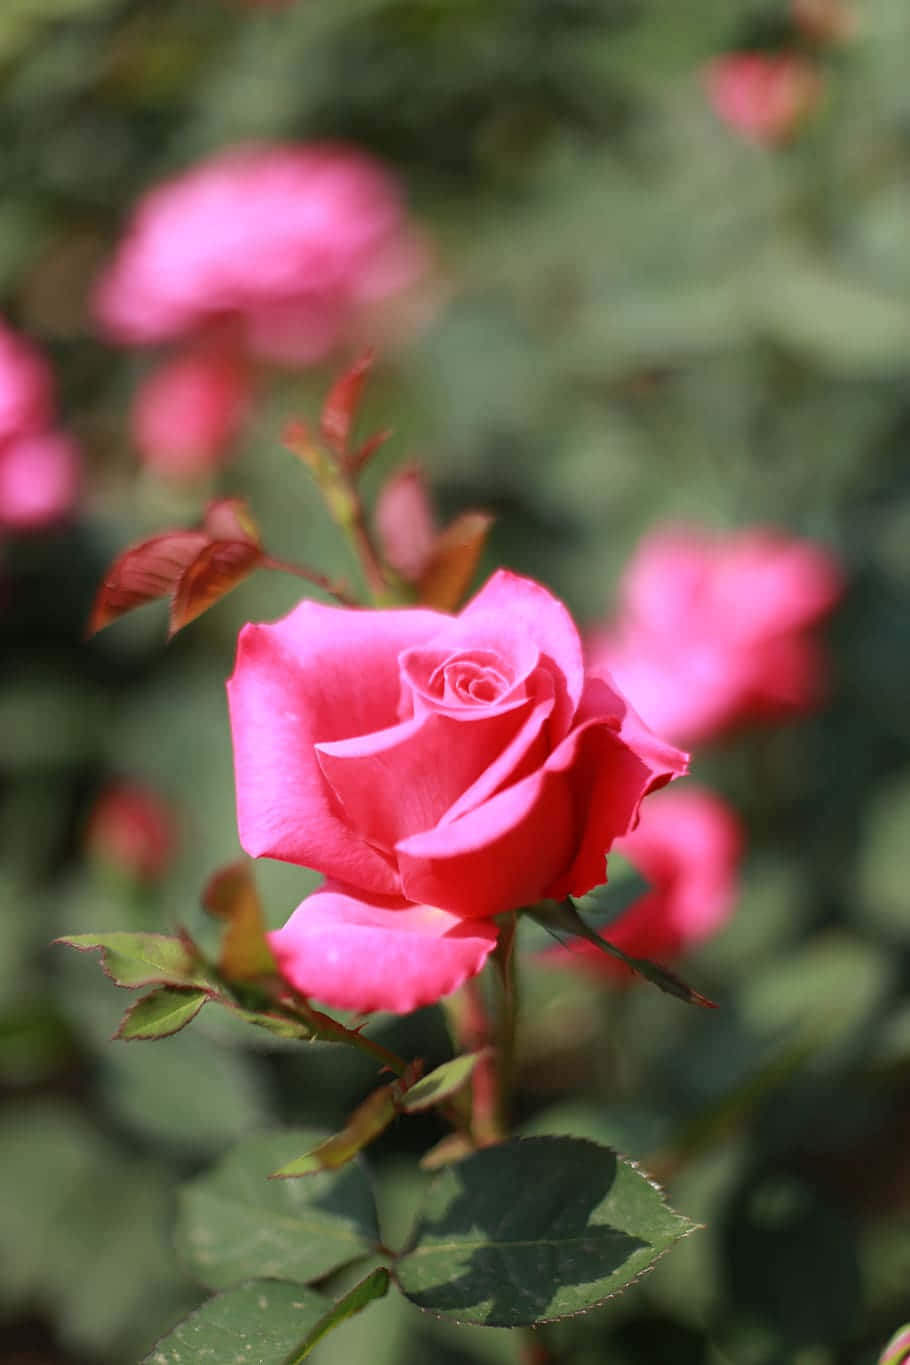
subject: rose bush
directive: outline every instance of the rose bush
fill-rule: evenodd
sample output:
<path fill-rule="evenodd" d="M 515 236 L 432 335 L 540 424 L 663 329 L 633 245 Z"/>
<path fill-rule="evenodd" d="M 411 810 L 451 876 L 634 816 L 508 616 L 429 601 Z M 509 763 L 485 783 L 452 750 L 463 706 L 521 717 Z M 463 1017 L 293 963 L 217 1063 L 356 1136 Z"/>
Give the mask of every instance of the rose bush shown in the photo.
<path fill-rule="evenodd" d="M 676 956 L 688 946 L 714 933 L 724 924 L 736 906 L 739 866 L 744 839 L 741 824 L 734 811 L 719 796 L 688 784 L 659 794 L 642 807 L 641 819 L 634 830 L 615 842 L 614 849 L 628 859 L 649 882 L 649 890 L 603 932 L 607 938 L 628 955 L 666 962 Z M 545 956 L 549 963 L 582 965 L 599 974 L 632 978 L 629 968 L 580 939 L 566 948 L 554 949 Z"/>
<path fill-rule="evenodd" d="M 275 625 L 250 624 L 241 632 L 236 667 L 228 686 L 234 747 L 240 840 L 246 852 L 312 867 L 328 878 L 269 939 L 279 967 L 299 991 L 339 1008 L 404 1012 L 443 996 L 481 969 L 497 938 L 494 915 L 549 897 L 580 895 L 606 880 L 605 855 L 614 841 L 634 828 L 643 796 L 685 770 L 685 756 L 652 734 L 605 675 L 585 671 L 579 634 L 565 607 L 538 583 L 500 570 L 456 617 L 421 608 L 366 610 L 328 607 L 307 600 Z"/>
<path fill-rule="evenodd" d="M 841 593 L 841 574 L 831 555 L 818 546 L 761 528 L 716 535 L 691 526 L 661 528 L 644 538 L 623 574 L 616 618 L 589 638 L 588 651 L 592 667 L 609 669 L 619 687 L 653 728 L 680 743 L 691 744 L 712 738 L 744 721 L 781 718 L 808 710 L 819 701 L 824 690 L 825 660 L 819 642 L 809 631 L 832 607 Z"/>

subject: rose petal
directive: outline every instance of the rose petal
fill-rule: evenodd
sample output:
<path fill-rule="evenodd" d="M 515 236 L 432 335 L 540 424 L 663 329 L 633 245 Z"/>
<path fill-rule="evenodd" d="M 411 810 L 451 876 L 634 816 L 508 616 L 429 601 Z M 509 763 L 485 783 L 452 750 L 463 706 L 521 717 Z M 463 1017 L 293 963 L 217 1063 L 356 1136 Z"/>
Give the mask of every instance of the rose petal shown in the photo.
<path fill-rule="evenodd" d="M 567 733 L 583 690 L 584 670 L 581 641 L 573 621 L 564 605 L 545 588 L 532 580 L 504 570 L 498 570 L 460 613 L 460 621 L 471 620 L 482 612 L 494 618 L 521 624 L 535 642 L 556 683 L 556 704 L 553 723 L 555 737 L 560 738 Z"/>
<path fill-rule="evenodd" d="M 398 654 L 437 633 L 445 617 L 423 609 L 376 612 L 334 608 L 306 601 L 276 625 L 248 625 L 240 634 L 236 667 L 228 688 L 234 746 L 239 833 L 242 847 L 253 856 L 267 856 L 315 868 L 368 890 L 391 895 L 399 890 L 398 878 L 389 860 L 348 826 L 318 764 L 314 745 L 385 729 L 396 722 L 399 693 Z"/>
<path fill-rule="evenodd" d="M 467 711 L 465 718 L 427 711 L 397 726 L 374 733 L 316 746 L 319 764 L 344 809 L 345 817 L 365 840 L 391 852 L 400 839 L 434 827 L 458 799 L 484 775 L 509 748 L 534 704 L 528 700 L 490 714 Z"/>
<path fill-rule="evenodd" d="M 410 690 L 415 710 L 438 709 L 461 711 L 467 708 L 474 709 L 478 702 L 467 702 L 440 686 L 445 670 L 464 661 L 487 671 L 494 686 L 489 705 L 493 705 L 524 697 L 527 680 L 540 663 L 540 653 L 535 641 L 522 622 L 484 612 L 476 612 L 469 618 L 447 618 L 446 625 L 439 635 L 424 646 L 406 651 L 401 658 L 402 681 Z"/>
<path fill-rule="evenodd" d="M 466 922 L 443 910 L 390 897 L 366 896 L 329 881 L 300 905 L 283 928 L 268 935 L 270 946 L 282 973 L 296 989 L 332 1007 L 367 1012 L 382 1009 L 404 1014 L 450 993 L 480 970 L 496 943 L 496 927 L 482 922 Z"/>

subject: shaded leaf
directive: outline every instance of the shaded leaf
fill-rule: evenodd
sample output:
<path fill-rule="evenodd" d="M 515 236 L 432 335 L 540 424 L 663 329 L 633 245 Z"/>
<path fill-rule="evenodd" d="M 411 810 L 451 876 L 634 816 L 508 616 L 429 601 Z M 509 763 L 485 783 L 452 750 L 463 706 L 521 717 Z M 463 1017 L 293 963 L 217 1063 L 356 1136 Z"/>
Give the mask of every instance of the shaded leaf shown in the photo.
<path fill-rule="evenodd" d="M 541 902 L 526 913 L 562 944 L 570 937 L 579 937 L 592 944 L 601 951 L 619 960 L 663 991 L 691 1004 L 704 1008 L 716 1008 L 716 1004 L 682 980 L 677 974 L 662 966 L 647 959 L 631 957 L 599 934 L 583 920 L 573 904 L 569 900 L 560 902 Z"/>
<path fill-rule="evenodd" d="M 219 953 L 219 969 L 228 981 L 245 981 L 276 972 L 275 962 L 265 937 L 266 927 L 261 903 L 250 866 L 246 861 L 238 861 L 216 872 L 207 883 L 202 896 L 203 908 L 226 922 Z"/>
<path fill-rule="evenodd" d="M 418 1112 L 440 1103 L 458 1091 L 469 1079 L 476 1065 L 488 1053 L 484 1050 L 457 1057 L 435 1069 L 409 1089 L 404 1096 L 401 1107 L 408 1113 Z"/>
<path fill-rule="evenodd" d="M 209 997 L 206 992 L 162 987 L 141 998 L 127 1010 L 114 1036 L 123 1041 L 163 1038 L 176 1033 L 195 1017 Z"/>
<path fill-rule="evenodd" d="M 467 593 L 477 568 L 493 519 L 492 515 L 478 511 L 470 511 L 456 518 L 437 538 L 428 564 L 421 577 L 418 596 L 421 604 L 447 611 L 455 611 Z"/>
<path fill-rule="evenodd" d="M 304 1022 L 266 1011 L 246 1009 L 222 997 L 219 1003 L 224 1004 L 234 1014 L 248 1023 L 264 1029 L 281 1038 L 297 1040 L 311 1040 L 318 1036 L 315 1030 Z"/>
<path fill-rule="evenodd" d="M 398 1082 L 384 1086 L 371 1093 L 353 1113 L 343 1130 L 324 1141 L 305 1155 L 286 1164 L 272 1174 L 273 1180 L 312 1175 L 318 1171 L 338 1169 L 353 1159 L 365 1146 L 386 1129 L 398 1114 Z"/>
<path fill-rule="evenodd" d="M 242 1359 L 256 1365 L 282 1365 L 325 1317 L 326 1300 L 314 1291 L 296 1285 L 260 1279 L 249 1282 L 209 1300 L 160 1340 L 144 1360 L 142 1365 L 180 1365 L 200 1361 L 224 1362 Z"/>
<path fill-rule="evenodd" d="M 101 935 L 87 934 L 62 937 L 55 941 L 83 951 L 101 948 L 103 970 L 119 986 L 130 988 L 154 984 L 192 986 L 208 990 L 211 984 L 190 945 L 184 939 L 149 933 L 112 932 Z"/>
<path fill-rule="evenodd" d="M 125 613 L 154 600 L 167 596 L 173 591 L 186 568 L 208 544 L 209 538 L 205 532 L 177 530 L 165 533 L 131 546 L 113 561 L 96 596 L 86 633 L 91 636 Z"/>
<path fill-rule="evenodd" d="M 289 1150 L 310 1148 L 325 1135 L 313 1129 L 256 1134 L 241 1141 L 218 1165 L 182 1188 L 176 1238 L 183 1254 L 204 1283 L 219 1290 L 253 1277 L 271 1277 L 309 1283 L 373 1250 L 378 1236 L 375 1207 L 366 1173 L 358 1162 L 335 1172 L 319 1172 L 306 1181 L 269 1181 L 267 1176 L 285 1161 Z"/>
<path fill-rule="evenodd" d="M 374 354 L 372 350 L 366 352 L 344 373 L 333 383 L 323 404 L 320 420 L 320 432 L 325 443 L 337 454 L 343 456 L 348 453 L 348 443 L 351 429 L 355 421 L 364 385 L 374 360 Z"/>
<path fill-rule="evenodd" d="M 694 1224 L 666 1206 L 660 1190 L 641 1171 L 608 1148 L 577 1138 L 544 1137 L 510 1141 L 478 1152 L 438 1174 L 425 1199 L 412 1248 L 399 1259 L 395 1274 L 402 1291 L 417 1306 L 459 1321 L 492 1326 L 528 1326 L 583 1312 L 600 1304 L 643 1274 L 670 1246 L 693 1230 Z"/>
<path fill-rule="evenodd" d="M 239 584 L 262 562 L 264 555 L 258 543 L 245 540 L 219 540 L 205 546 L 185 569 L 176 586 L 170 614 L 169 637 L 195 619 Z"/>
<path fill-rule="evenodd" d="M 329 1332 L 361 1311 L 371 1303 L 387 1294 L 390 1282 L 389 1270 L 379 1266 L 344 1295 L 311 1331 L 298 1349 L 292 1352 L 282 1365 L 297 1365 L 309 1356 L 315 1347 Z"/>

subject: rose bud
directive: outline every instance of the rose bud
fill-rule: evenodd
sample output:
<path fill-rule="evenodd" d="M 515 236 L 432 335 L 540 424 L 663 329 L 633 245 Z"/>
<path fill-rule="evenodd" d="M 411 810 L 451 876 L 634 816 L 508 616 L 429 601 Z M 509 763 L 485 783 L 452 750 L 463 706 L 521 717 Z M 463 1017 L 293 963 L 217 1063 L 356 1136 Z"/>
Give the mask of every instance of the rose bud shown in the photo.
<path fill-rule="evenodd" d="M 207 474 L 223 460 L 246 415 L 250 402 L 250 379 L 244 363 L 224 350 L 201 346 L 171 358 L 145 378 L 134 398 L 131 416 L 133 438 L 145 465 L 164 478 L 191 480 Z"/>
<path fill-rule="evenodd" d="M 380 491 L 375 510 L 375 527 L 383 559 L 407 582 L 415 582 L 420 579 L 431 557 L 436 537 L 436 524 L 424 477 L 418 466 L 408 466 L 393 474 Z"/>
<path fill-rule="evenodd" d="M 578 632 L 566 608 L 539 583 L 500 570 L 456 616 L 428 608 L 373 610 L 329 607 L 307 600 L 276 624 L 248 624 L 240 634 L 235 672 L 228 685 L 241 844 L 248 853 L 315 868 L 328 879 L 269 940 L 280 970 L 297 990 L 338 1008 L 406 1012 L 446 995 L 480 970 L 497 940 L 496 916 L 540 900 L 583 894 L 606 879 L 605 856 L 614 841 L 634 829 L 644 797 L 685 770 L 685 756 L 651 733 L 606 676 L 585 669 Z"/>
<path fill-rule="evenodd" d="M 717 116 L 730 127 L 755 141 L 766 144 L 779 144 L 794 135 L 820 103 L 823 87 L 821 74 L 808 59 L 793 53 L 740 52 L 726 54 L 715 59 L 705 69 L 704 80 L 708 98 Z"/>
<path fill-rule="evenodd" d="M 824 696 L 825 659 L 812 628 L 832 609 L 842 590 L 841 574 L 832 556 L 821 548 L 771 530 L 751 529 L 725 535 L 682 526 L 653 532 L 642 541 L 621 578 L 617 618 L 588 639 L 591 665 L 610 670 L 618 686 L 655 730 L 685 744 L 701 743 L 746 722 L 776 720 L 812 709 Z"/>
<path fill-rule="evenodd" d="M 177 846 L 176 819 L 171 806 L 153 790 L 137 782 L 117 781 L 106 787 L 97 798 L 89 818 L 86 836 L 86 847 L 91 858 L 130 883 L 151 884 L 160 880 L 167 871 Z"/>
<path fill-rule="evenodd" d="M 738 894 L 738 874 L 744 835 L 738 817 L 723 800 L 709 792 L 688 784 L 656 795 L 643 804 L 640 822 L 632 832 L 616 841 L 613 849 L 629 860 L 649 884 L 649 890 L 603 931 L 604 936 L 628 955 L 664 962 L 679 956 L 685 949 L 719 930 L 733 912 Z M 554 949 L 544 955 L 547 962 L 556 965 L 580 964 L 596 973 L 633 978 L 629 968 L 580 939 L 565 948 Z"/>

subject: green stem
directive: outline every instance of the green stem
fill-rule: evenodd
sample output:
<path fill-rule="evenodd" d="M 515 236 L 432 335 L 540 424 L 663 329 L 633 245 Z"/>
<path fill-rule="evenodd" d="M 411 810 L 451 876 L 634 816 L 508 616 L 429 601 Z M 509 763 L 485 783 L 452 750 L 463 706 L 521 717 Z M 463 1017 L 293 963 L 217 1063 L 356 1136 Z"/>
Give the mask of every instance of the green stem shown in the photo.
<path fill-rule="evenodd" d="M 329 1016 L 312 1008 L 307 1001 L 295 993 L 293 996 L 285 995 L 281 1002 L 285 1009 L 302 1020 L 313 1029 L 319 1038 L 325 1041 L 341 1042 L 359 1049 L 399 1076 L 403 1076 L 409 1069 L 410 1064 L 398 1055 L 374 1040 L 356 1030 L 348 1029 Z"/>
<path fill-rule="evenodd" d="M 517 1019 L 517 988 L 516 955 L 514 948 L 517 920 L 516 913 L 502 918 L 498 943 L 493 955 L 494 972 L 497 986 L 495 1037 L 496 1049 L 496 1113 L 499 1130 L 504 1137 L 510 1131 L 516 1045 Z"/>

